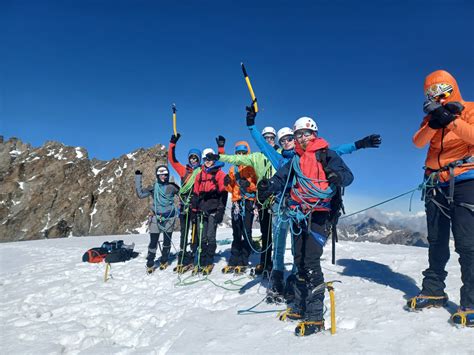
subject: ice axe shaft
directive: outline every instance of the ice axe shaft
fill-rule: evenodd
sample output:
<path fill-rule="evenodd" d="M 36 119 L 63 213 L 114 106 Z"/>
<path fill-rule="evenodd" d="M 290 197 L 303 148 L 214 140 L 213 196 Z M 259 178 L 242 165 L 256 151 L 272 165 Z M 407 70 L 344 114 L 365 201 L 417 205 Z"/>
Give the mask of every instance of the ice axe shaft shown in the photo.
<path fill-rule="evenodd" d="M 245 68 L 244 63 L 241 63 L 242 71 L 252 100 L 255 111 L 256 112 L 258 112 L 258 107 L 255 94 L 253 90 L 253 88 L 251 84 L 250 79 Z"/>

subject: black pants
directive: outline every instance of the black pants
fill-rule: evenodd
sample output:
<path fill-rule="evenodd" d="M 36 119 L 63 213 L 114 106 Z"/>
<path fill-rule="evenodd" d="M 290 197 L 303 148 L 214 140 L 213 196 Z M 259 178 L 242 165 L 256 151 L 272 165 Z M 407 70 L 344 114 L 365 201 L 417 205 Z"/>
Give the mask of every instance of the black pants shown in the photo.
<path fill-rule="evenodd" d="M 323 319 L 323 314 L 325 290 L 324 279 L 321 267 L 320 260 L 323 253 L 323 245 L 328 235 L 328 224 L 329 212 L 314 212 L 311 216 L 310 229 L 304 225 L 301 230 L 298 226 L 294 226 L 295 233 L 294 237 L 295 241 L 294 245 L 295 249 L 294 262 L 297 267 L 297 276 L 295 284 L 295 297 L 293 306 L 295 310 L 304 314 L 306 320 L 313 321 L 319 321 Z"/>
<path fill-rule="evenodd" d="M 150 242 L 148 246 L 147 263 L 147 267 L 153 267 L 157 250 L 160 233 L 150 233 Z M 164 263 L 168 261 L 171 245 L 171 233 L 162 232 L 163 236 L 163 245 L 161 249 L 161 254 L 160 263 Z"/>
<path fill-rule="evenodd" d="M 272 268 L 272 222 L 270 212 L 270 208 L 259 208 L 259 218 L 260 228 L 262 235 L 262 251 L 266 251 L 260 255 L 260 264 L 264 265 L 264 269 L 271 270 Z"/>
<path fill-rule="evenodd" d="M 192 250 L 194 250 L 192 243 L 196 241 L 191 239 L 191 251 L 186 251 L 186 248 L 189 242 L 188 237 L 190 228 L 192 232 L 191 237 L 195 236 L 194 237 L 196 240 L 195 229 L 195 215 L 191 210 L 186 210 L 181 212 L 179 216 L 180 222 L 180 250 L 178 254 L 178 264 L 187 265 L 191 263 L 193 259 L 193 255 Z"/>
<path fill-rule="evenodd" d="M 254 215 L 253 211 L 254 207 L 254 202 L 249 200 L 244 200 L 243 203 L 239 203 L 240 213 L 236 214 L 234 203 L 232 206 L 232 218 L 233 240 L 231 248 L 231 254 L 228 265 L 233 266 L 247 266 L 249 262 L 249 257 L 251 253 L 251 248 L 250 243 L 252 239 L 252 226 Z"/>
<path fill-rule="evenodd" d="M 199 265 L 203 267 L 214 264 L 214 259 L 216 248 L 216 236 L 217 224 L 215 218 L 216 212 L 210 214 L 204 213 L 198 214 L 197 227 L 197 236 L 198 236 L 194 250 L 194 265 Z"/>
<path fill-rule="evenodd" d="M 449 208 L 446 198 L 449 188 L 432 188 L 428 190 L 425 204 L 427 219 L 429 250 L 429 267 L 423 272 L 424 278 L 422 286 L 422 294 L 427 295 L 440 296 L 444 294 L 446 275 L 445 267 L 450 257 L 449 242 L 451 228 L 454 238 L 455 250 L 459 255 L 459 262 L 461 266 L 461 279 L 463 284 L 461 288 L 460 306 L 474 308 L 474 211 L 467 206 L 461 205 L 465 203 L 474 206 L 474 180 L 467 180 L 456 183 L 454 191 L 454 203 L 453 208 Z M 443 211 L 451 218 L 445 216 L 435 202 L 446 207 Z"/>

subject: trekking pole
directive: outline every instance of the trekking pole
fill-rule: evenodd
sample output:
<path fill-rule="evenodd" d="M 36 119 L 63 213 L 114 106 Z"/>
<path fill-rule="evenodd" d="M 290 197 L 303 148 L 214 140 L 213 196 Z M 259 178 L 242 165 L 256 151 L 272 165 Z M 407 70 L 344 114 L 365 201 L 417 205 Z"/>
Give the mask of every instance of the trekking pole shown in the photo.
<path fill-rule="evenodd" d="M 174 135 L 177 136 L 177 132 L 176 119 L 176 104 L 173 103 L 172 106 L 172 110 L 173 114 L 172 119 L 173 117 L 173 127 Z"/>
<path fill-rule="evenodd" d="M 110 269 L 111 268 L 110 263 L 106 263 L 105 271 L 104 276 L 104 282 L 107 282 Z"/>
<path fill-rule="evenodd" d="M 242 70 L 247 86 L 250 93 L 255 111 L 256 112 L 258 112 L 258 109 L 257 100 L 254 92 L 249 78 L 245 68 L 244 63 L 241 63 Z"/>

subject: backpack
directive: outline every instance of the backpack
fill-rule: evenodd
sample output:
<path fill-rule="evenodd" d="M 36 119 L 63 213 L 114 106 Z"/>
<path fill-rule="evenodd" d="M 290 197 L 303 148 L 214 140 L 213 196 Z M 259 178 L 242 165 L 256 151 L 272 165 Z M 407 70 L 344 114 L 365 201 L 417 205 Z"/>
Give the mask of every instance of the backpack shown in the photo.
<path fill-rule="evenodd" d="M 83 256 L 82 259 L 83 262 L 95 263 L 99 263 L 105 260 L 106 257 L 109 251 L 105 248 L 100 247 L 98 248 L 92 248 L 86 251 Z"/>

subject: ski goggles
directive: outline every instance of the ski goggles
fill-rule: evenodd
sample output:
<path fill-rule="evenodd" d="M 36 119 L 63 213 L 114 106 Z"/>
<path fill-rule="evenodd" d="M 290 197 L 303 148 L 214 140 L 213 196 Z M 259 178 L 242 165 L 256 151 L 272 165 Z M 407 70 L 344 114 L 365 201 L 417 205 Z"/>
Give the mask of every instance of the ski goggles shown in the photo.
<path fill-rule="evenodd" d="M 282 137 L 279 141 L 281 144 L 286 144 L 292 142 L 294 140 L 294 136 L 289 135 L 287 136 Z"/>
<path fill-rule="evenodd" d="M 426 98 L 430 101 L 438 101 L 442 99 L 446 98 L 452 95 L 453 91 L 453 89 L 452 85 L 444 83 L 437 83 L 439 84 L 434 84 L 427 88 L 425 92 L 425 94 Z"/>
<path fill-rule="evenodd" d="M 309 137 L 313 135 L 314 135 L 314 131 L 310 130 L 302 129 L 304 130 L 299 130 L 295 132 L 294 131 L 294 136 L 298 139 L 302 138 L 303 136 L 305 137 Z"/>

